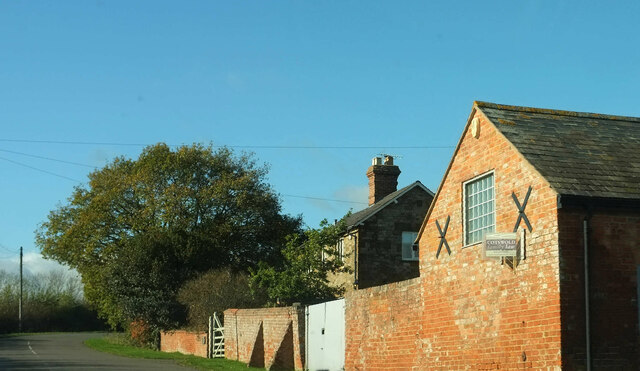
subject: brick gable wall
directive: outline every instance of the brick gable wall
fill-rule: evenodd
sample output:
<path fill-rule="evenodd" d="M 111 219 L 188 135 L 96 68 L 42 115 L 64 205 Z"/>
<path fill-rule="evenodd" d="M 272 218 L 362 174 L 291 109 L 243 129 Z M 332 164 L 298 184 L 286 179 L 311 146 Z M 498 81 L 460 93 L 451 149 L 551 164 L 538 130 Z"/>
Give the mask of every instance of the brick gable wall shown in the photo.
<path fill-rule="evenodd" d="M 481 113 L 476 113 L 481 121 L 481 133 L 478 139 L 466 133 L 453 160 L 420 240 L 420 278 L 347 295 L 347 369 L 381 369 L 394 367 L 390 359 L 404 366 L 396 368 L 417 370 L 496 369 L 524 369 L 558 370 L 561 366 L 561 338 L 558 241 L 556 195 L 546 182 L 486 120 Z M 519 213 L 510 195 L 513 191 L 522 202 L 529 186 L 533 189 L 525 211 L 533 227 L 533 233 L 526 233 L 526 260 L 520 261 L 515 270 L 507 264 L 503 265 L 497 260 L 484 260 L 480 244 L 463 247 L 463 221 L 462 186 L 463 182 L 490 171 L 494 171 L 496 196 L 496 232 L 512 232 Z M 451 252 L 450 256 L 444 247 L 438 259 L 436 253 L 440 239 L 435 220 L 443 226 L 448 215 L 451 221 L 446 236 Z M 415 318 L 410 321 L 398 319 Z"/>
<path fill-rule="evenodd" d="M 548 184 L 495 129 L 480 112 L 475 112 L 481 123 L 479 139 L 474 138 L 469 130 L 464 135 L 420 240 L 420 273 L 423 281 L 425 298 L 422 328 L 422 358 L 419 364 L 431 369 L 458 369 L 470 367 L 474 369 L 520 369 L 524 368 L 555 369 L 561 366 L 560 296 L 559 287 L 558 237 L 556 203 L 557 197 Z M 512 232 L 518 216 L 518 210 L 512 198 L 512 191 L 522 203 L 528 188 L 533 187 L 525 212 L 533 228 L 532 233 L 526 232 L 526 260 L 520 261 L 515 270 L 507 264 L 503 265 L 497 260 L 483 259 L 481 244 L 463 247 L 463 182 L 490 171 L 494 172 L 495 188 L 496 232 Z M 450 256 L 443 246 L 440 256 L 436 258 L 440 237 L 435 223 L 437 219 L 442 227 L 447 217 L 451 219 L 446 238 L 451 250 Z M 522 221 L 520 228 L 526 227 Z"/>

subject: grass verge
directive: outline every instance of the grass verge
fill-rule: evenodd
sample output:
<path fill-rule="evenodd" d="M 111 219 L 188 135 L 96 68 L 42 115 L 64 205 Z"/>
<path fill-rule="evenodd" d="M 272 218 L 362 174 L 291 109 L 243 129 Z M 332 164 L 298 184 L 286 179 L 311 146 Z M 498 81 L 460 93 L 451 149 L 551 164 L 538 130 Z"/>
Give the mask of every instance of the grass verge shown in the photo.
<path fill-rule="evenodd" d="M 136 347 L 128 344 L 122 335 L 108 335 L 104 337 L 85 340 L 85 345 L 95 350 L 116 355 L 134 358 L 156 359 L 173 360 L 182 365 L 196 368 L 200 370 L 209 370 L 232 371 L 240 370 L 245 371 L 248 369 L 247 365 L 243 363 L 235 361 L 223 359 L 208 359 L 191 355 L 187 355 L 177 352 L 173 353 L 169 353 Z M 257 368 L 249 368 L 255 370 L 264 370 Z"/>

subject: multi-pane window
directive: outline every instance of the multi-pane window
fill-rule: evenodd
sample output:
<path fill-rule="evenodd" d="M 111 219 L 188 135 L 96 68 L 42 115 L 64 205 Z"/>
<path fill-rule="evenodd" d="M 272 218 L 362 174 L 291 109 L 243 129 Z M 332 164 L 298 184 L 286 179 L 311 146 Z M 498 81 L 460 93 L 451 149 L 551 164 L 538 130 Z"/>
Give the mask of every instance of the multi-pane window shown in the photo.
<path fill-rule="evenodd" d="M 418 260 L 418 251 L 413 251 L 413 244 L 417 236 L 417 232 L 402 232 L 402 260 Z"/>
<path fill-rule="evenodd" d="M 493 173 L 469 182 L 464 185 L 465 215 L 465 245 L 473 244 L 482 240 L 486 233 L 495 232 L 495 204 L 494 181 Z"/>
<path fill-rule="evenodd" d="M 337 253 L 337 258 L 340 262 L 341 261 L 343 260 L 344 248 L 344 239 L 342 238 L 340 238 L 337 243 L 336 247 Z"/>

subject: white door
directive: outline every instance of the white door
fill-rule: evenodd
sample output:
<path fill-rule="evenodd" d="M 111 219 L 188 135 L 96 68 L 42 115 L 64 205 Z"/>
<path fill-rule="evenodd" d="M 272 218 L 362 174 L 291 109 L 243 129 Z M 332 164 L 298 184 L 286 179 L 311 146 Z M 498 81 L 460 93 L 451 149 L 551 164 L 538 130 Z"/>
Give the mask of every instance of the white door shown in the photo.
<path fill-rule="evenodd" d="M 307 306 L 306 311 L 306 357 L 307 369 L 313 371 L 335 371 L 344 370 L 345 360 L 345 303 L 344 299 L 341 299 L 314 305 Z"/>

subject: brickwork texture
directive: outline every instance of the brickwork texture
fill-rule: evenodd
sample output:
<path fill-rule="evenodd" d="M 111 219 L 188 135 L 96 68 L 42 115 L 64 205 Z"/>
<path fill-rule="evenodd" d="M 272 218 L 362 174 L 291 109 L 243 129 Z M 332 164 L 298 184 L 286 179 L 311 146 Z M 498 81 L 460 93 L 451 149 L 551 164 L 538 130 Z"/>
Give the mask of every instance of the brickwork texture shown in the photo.
<path fill-rule="evenodd" d="M 423 300 L 422 293 L 423 287 L 419 278 L 350 292 L 345 297 L 346 310 L 345 315 L 346 352 L 345 363 L 345 369 L 352 370 L 392 369 L 409 370 L 419 365 L 418 352 L 420 347 L 421 325 L 421 317 Z"/>
<path fill-rule="evenodd" d="M 176 331 L 162 332 L 161 335 L 161 341 L 160 350 L 164 352 L 176 352 L 203 357 L 207 357 L 207 336 L 206 332 L 192 332 L 181 330 Z"/>
<path fill-rule="evenodd" d="M 509 142 L 488 121 L 480 111 L 475 114 L 480 123 L 480 134 L 477 139 L 468 130 L 464 135 L 425 227 L 420 243 L 421 271 L 425 293 L 425 310 L 423 314 L 423 364 L 431 368 L 454 369 L 469 367 L 476 369 L 520 369 L 529 367 L 535 369 L 555 369 L 561 367 L 561 343 L 557 216 L 556 209 L 557 196 L 548 184 Z M 465 246 L 463 199 L 465 182 L 488 173 L 493 173 L 495 184 L 495 232 L 512 232 L 519 215 L 512 193 L 522 202 L 530 186 L 532 191 L 524 212 L 532 226 L 532 231 L 525 231 L 525 259 L 517 260 L 515 268 L 496 259 L 484 259 L 480 243 Z M 435 221 L 443 226 L 447 217 L 451 217 L 446 237 L 452 253 L 443 250 L 436 258 L 440 237 Z M 526 227 L 522 221 L 519 230 Z"/>
<path fill-rule="evenodd" d="M 225 357 L 232 360 L 236 360 L 246 363 L 250 366 L 274 369 L 302 370 L 304 366 L 304 341 L 305 327 L 304 308 L 299 306 L 294 307 L 249 309 L 229 309 L 224 312 L 225 342 Z"/>
<path fill-rule="evenodd" d="M 560 259 L 562 303 L 562 331 L 563 365 L 565 369 L 586 369 L 586 330 L 584 272 L 584 240 L 583 236 L 584 220 L 588 220 L 589 281 L 590 325 L 591 352 L 593 369 L 618 370 L 636 370 L 640 368 L 640 350 L 638 322 L 637 281 L 638 267 L 640 263 L 640 217 L 637 210 L 629 210 L 598 208 L 593 209 L 572 207 L 559 212 L 560 222 L 560 242 L 562 247 Z"/>
<path fill-rule="evenodd" d="M 420 260 L 420 278 L 407 284 L 401 283 L 347 296 L 347 369 L 388 369 L 392 368 L 422 370 L 489 369 L 531 369 L 553 370 L 561 368 L 561 334 L 558 241 L 556 195 L 547 183 L 503 136 L 497 132 L 481 113 L 477 112 L 481 133 L 478 139 L 465 132 L 427 220 L 419 242 Z M 495 181 L 496 232 L 512 232 L 518 217 L 518 210 L 512 198 L 512 192 L 522 201 L 529 187 L 533 190 L 525 211 L 533 227 L 532 232 L 526 231 L 526 254 L 514 262 L 483 258 L 481 244 L 464 246 L 463 183 L 487 173 L 493 173 Z M 444 247 L 436 258 L 440 237 L 435 221 L 443 228 L 448 216 L 451 220 L 445 236 L 452 254 Z M 370 315 L 353 308 L 366 306 L 362 301 L 369 292 Z M 376 318 L 374 313 L 387 313 Z M 376 344 L 381 346 L 356 345 L 361 344 Z M 372 326 L 372 316 L 377 324 Z M 354 309 L 359 315 L 351 315 Z"/>
<path fill-rule="evenodd" d="M 346 369 L 353 370 L 397 369 L 429 370 L 488 369 L 585 370 L 587 366 L 583 220 L 588 219 L 590 336 L 592 368 L 607 370 L 640 370 L 640 350 L 638 316 L 638 268 L 640 264 L 640 214 L 637 208 L 599 203 L 592 205 L 587 198 L 583 206 L 560 207 L 558 195 L 549 184 L 495 128 L 480 111 L 474 111 L 469 121 L 479 119 L 480 135 L 476 138 L 466 129 L 423 227 L 420 239 L 420 278 L 347 294 Z M 492 173 L 495 180 L 495 232 L 512 232 L 520 215 L 513 196 L 522 204 L 530 186 L 531 194 L 524 211 L 533 228 L 528 229 L 522 219 L 518 226 L 524 249 L 517 259 L 496 260 L 483 257 L 481 243 L 464 245 L 464 182 Z M 450 221 L 445 237 L 451 249 L 450 254 L 443 245 L 438 257 L 441 238 L 436 221 L 443 227 L 448 217 Z"/>

